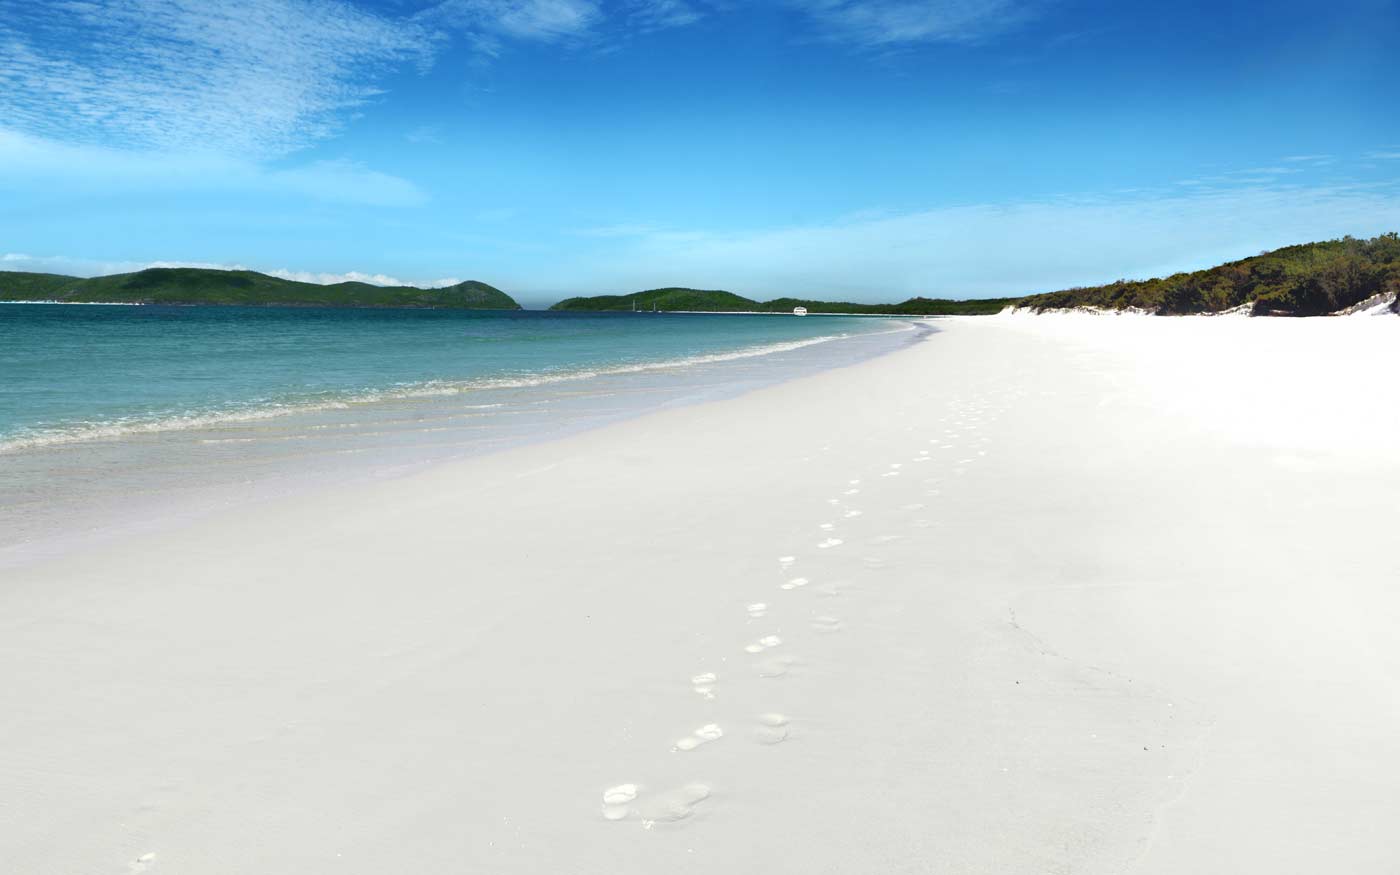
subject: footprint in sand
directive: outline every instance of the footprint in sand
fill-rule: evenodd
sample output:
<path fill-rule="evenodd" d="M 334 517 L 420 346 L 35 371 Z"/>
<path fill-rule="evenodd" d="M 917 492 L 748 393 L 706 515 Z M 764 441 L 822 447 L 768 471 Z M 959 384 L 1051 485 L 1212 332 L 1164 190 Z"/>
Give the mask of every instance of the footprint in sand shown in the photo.
<path fill-rule="evenodd" d="M 882 474 L 881 476 L 886 478 L 899 476 L 900 472 L 898 471 L 889 471 Z"/>
<path fill-rule="evenodd" d="M 745 651 L 752 654 L 757 654 L 782 644 L 782 639 L 778 636 L 774 635 L 770 635 L 759 639 L 745 647 Z"/>
<path fill-rule="evenodd" d="M 608 788 L 603 794 L 603 817 L 610 821 L 617 821 L 625 819 L 632 811 L 630 805 L 638 796 L 638 785 L 629 783 Z"/>
<path fill-rule="evenodd" d="M 792 590 L 801 588 L 805 586 L 810 582 L 806 577 L 796 577 L 780 585 L 780 588 L 784 590 Z"/>
<path fill-rule="evenodd" d="M 935 521 L 927 519 L 916 519 L 911 522 L 911 526 L 918 528 L 929 528 L 936 525 Z"/>
<path fill-rule="evenodd" d="M 153 851 L 140 856 L 128 864 L 130 871 L 134 873 L 140 873 L 148 871 L 155 861 L 156 855 Z"/>
<path fill-rule="evenodd" d="M 905 536 L 896 534 L 883 534 L 875 536 L 870 539 L 869 544 L 876 545 L 890 543 L 901 539 Z"/>
<path fill-rule="evenodd" d="M 847 495 L 854 495 L 859 494 L 861 490 L 858 488 L 852 488 L 844 491 L 842 494 Z"/>
<path fill-rule="evenodd" d="M 783 556 L 778 558 L 778 562 L 781 568 L 785 569 L 790 567 L 797 561 L 797 557 L 793 556 Z"/>
<path fill-rule="evenodd" d="M 813 630 L 821 632 L 834 632 L 839 631 L 842 627 L 842 621 L 837 618 L 829 616 L 818 616 L 811 621 L 810 625 Z"/>
<path fill-rule="evenodd" d="M 749 617 L 755 619 L 765 616 L 767 612 L 767 604 L 762 602 L 757 602 L 748 605 L 746 609 Z"/>
<path fill-rule="evenodd" d="M 685 820 L 693 814 L 697 805 L 711 797 L 711 789 L 708 785 L 697 782 L 657 794 L 638 806 L 638 812 L 643 827 L 649 830 L 659 823 L 672 823 Z"/>
<path fill-rule="evenodd" d="M 788 717 L 778 713 L 768 713 L 759 716 L 757 726 L 754 731 L 755 740 L 762 744 L 769 745 L 779 744 L 788 738 Z"/>
<path fill-rule="evenodd" d="M 827 538 L 820 542 L 815 546 L 819 549 L 830 549 L 828 548 L 839 546 L 845 542 L 841 539 L 835 538 Z"/>
<path fill-rule="evenodd" d="M 706 672 L 692 676 L 691 681 L 694 692 L 707 699 L 713 699 L 715 696 L 715 685 L 717 681 L 717 674 L 710 672 Z"/>
<path fill-rule="evenodd" d="M 761 678 L 777 678 L 786 675 L 795 661 L 792 656 L 779 656 L 763 660 L 756 665 L 757 674 Z"/>
<path fill-rule="evenodd" d="M 862 560 L 865 567 L 874 570 L 879 570 L 889 567 L 887 562 L 883 558 L 872 556 L 865 556 Z"/>
<path fill-rule="evenodd" d="M 831 531 L 835 528 L 833 523 L 823 523 L 819 524 L 818 528 L 823 531 Z"/>
<path fill-rule="evenodd" d="M 705 744 L 717 740 L 723 736 L 723 731 L 719 725 L 711 723 L 696 729 L 693 733 L 678 740 L 673 746 L 673 750 L 682 752 L 691 751 Z"/>
<path fill-rule="evenodd" d="M 849 519 L 859 517 L 864 513 L 860 510 L 853 509 L 846 512 L 843 516 Z"/>

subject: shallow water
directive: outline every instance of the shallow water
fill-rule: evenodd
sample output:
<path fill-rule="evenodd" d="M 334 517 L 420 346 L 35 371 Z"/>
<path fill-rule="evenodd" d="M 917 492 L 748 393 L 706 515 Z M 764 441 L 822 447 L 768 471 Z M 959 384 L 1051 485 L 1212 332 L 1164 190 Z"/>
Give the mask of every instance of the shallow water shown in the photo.
<path fill-rule="evenodd" d="M 6 305 L 0 316 L 0 547 L 151 516 L 151 512 L 184 513 L 212 496 L 222 503 L 349 472 L 380 474 L 570 432 L 664 406 L 718 397 L 879 354 L 914 339 L 907 322 L 879 319 L 734 315 L 377 310 L 287 308 Z"/>

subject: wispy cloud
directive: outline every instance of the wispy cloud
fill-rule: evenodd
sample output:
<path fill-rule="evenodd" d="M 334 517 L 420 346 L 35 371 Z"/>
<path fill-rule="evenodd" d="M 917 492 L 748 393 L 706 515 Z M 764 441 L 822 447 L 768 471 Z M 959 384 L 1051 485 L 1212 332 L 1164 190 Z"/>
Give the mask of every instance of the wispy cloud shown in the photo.
<path fill-rule="evenodd" d="M 1385 150 L 1383 151 L 1372 151 L 1367 153 L 1364 157 L 1370 160 L 1400 160 L 1400 150 Z"/>
<path fill-rule="evenodd" d="M 626 0 L 625 6 L 628 10 L 627 18 L 634 27 L 644 32 L 687 26 L 700 21 L 704 16 L 704 12 L 694 3 L 683 0 Z"/>
<path fill-rule="evenodd" d="M 503 38 L 541 42 L 554 42 L 584 37 L 603 19 L 603 11 L 595 0 L 444 0 L 416 15 L 414 20 L 440 34 L 463 33 L 482 51 L 489 55 L 496 55 L 501 50 Z"/>
<path fill-rule="evenodd" d="M 58 140 L 102 143 L 115 146 L 268 157 L 283 154 L 336 131 L 341 113 L 375 96 L 374 79 L 390 65 L 412 60 L 427 63 L 432 47 L 425 31 L 417 22 L 384 18 L 339 0 L 242 0 L 236 3 L 212 3 L 201 0 L 88 0 L 43 4 L 22 0 L 0 0 L 0 116 L 7 127 Z"/>
<path fill-rule="evenodd" d="M 883 48 L 922 43 L 974 41 L 1021 23 L 1034 14 L 1033 6 L 1025 0 L 787 0 L 791 5 L 810 15 L 827 38 L 867 47 Z"/>

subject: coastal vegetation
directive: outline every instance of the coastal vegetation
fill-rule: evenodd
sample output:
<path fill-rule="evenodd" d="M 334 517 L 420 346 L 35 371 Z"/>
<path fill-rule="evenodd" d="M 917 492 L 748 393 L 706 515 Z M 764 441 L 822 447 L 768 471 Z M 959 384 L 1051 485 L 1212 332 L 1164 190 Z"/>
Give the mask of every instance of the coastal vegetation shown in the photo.
<path fill-rule="evenodd" d="M 152 268 L 136 272 L 89 278 L 40 273 L 0 272 L 0 300 L 205 305 L 364 307 L 486 309 L 521 309 L 518 303 L 502 291 L 482 282 L 467 281 L 443 288 L 426 289 L 409 286 L 379 286 L 361 282 L 344 282 L 325 285 L 289 280 L 252 271 L 193 268 Z"/>
<path fill-rule="evenodd" d="M 1121 280 L 1105 285 L 1071 289 L 1026 297 L 1017 305 L 1037 310 L 1088 307 L 1116 310 L 1139 309 L 1162 315 L 1221 312 L 1247 306 L 1253 315 L 1311 316 L 1335 313 L 1373 297 L 1400 294 L 1400 236 L 1392 232 L 1369 239 L 1344 238 L 1285 247 L 1208 269 L 1149 280 Z"/>
<path fill-rule="evenodd" d="M 795 307 L 804 307 L 812 314 L 935 315 L 978 315 L 995 313 L 1018 300 L 1010 298 L 970 300 L 951 300 L 916 297 L 897 304 L 864 304 L 844 302 L 828 302 L 787 297 L 761 302 L 727 291 L 669 287 L 628 294 L 570 298 L 552 305 L 551 310 L 574 311 L 658 311 L 791 313 Z"/>

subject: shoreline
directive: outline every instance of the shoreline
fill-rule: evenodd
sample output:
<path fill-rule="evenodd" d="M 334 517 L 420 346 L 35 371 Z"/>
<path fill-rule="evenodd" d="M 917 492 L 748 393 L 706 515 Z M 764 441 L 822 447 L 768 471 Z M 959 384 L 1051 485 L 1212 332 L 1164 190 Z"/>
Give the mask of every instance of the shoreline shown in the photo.
<path fill-rule="evenodd" d="M 372 871 L 641 872 L 937 870 L 1019 872 L 1382 871 L 1394 861 L 1387 828 L 1400 814 L 1385 765 L 1400 756 L 1393 635 L 1400 561 L 1388 542 L 1400 474 L 1389 440 L 1400 416 L 1356 376 L 1392 372 L 1398 356 L 1387 334 L 1351 320 L 1144 320 L 1108 325 L 1072 315 L 1041 320 L 956 318 L 923 344 L 728 398 L 655 412 L 559 439 L 278 501 L 253 515 L 225 511 L 150 538 L 72 554 L 13 572 L 0 592 L 0 675 L 10 719 L 0 724 L 0 776 L 19 790 L 0 814 L 0 848 L 17 868 L 40 874 L 115 869 L 142 858 L 175 871 Z M 1217 371 L 1223 360 L 1260 364 L 1247 392 Z"/>
<path fill-rule="evenodd" d="M 926 326 L 909 324 L 886 330 L 780 340 L 713 353 L 553 374 L 380 391 L 275 408 L 181 415 L 172 422 L 129 423 L 27 444 L 0 441 L 0 460 L 10 460 L 9 478 L 0 480 L 0 500 L 9 495 L 10 512 L 0 511 L 0 568 L 16 567 L 93 543 L 160 532 L 180 519 L 235 505 L 252 508 L 309 490 L 322 491 L 342 480 L 395 478 L 423 468 L 560 438 L 674 406 L 706 402 L 887 354 L 929 332 Z M 153 453 L 175 456 L 169 478 L 159 469 L 133 473 L 123 495 L 108 496 L 85 488 L 85 478 L 70 489 L 42 466 L 85 470 L 99 466 L 114 474 Z M 271 472 L 253 454 L 278 451 L 279 441 L 295 448 L 287 462 Z M 336 424 L 346 417 L 374 443 L 361 447 Z M 38 501 L 57 508 L 45 524 L 27 509 Z M 23 502 L 25 477 L 45 484 L 42 492 Z M 276 436 L 282 433 L 313 438 L 289 442 Z M 439 437 L 415 434 L 416 424 Z"/>

